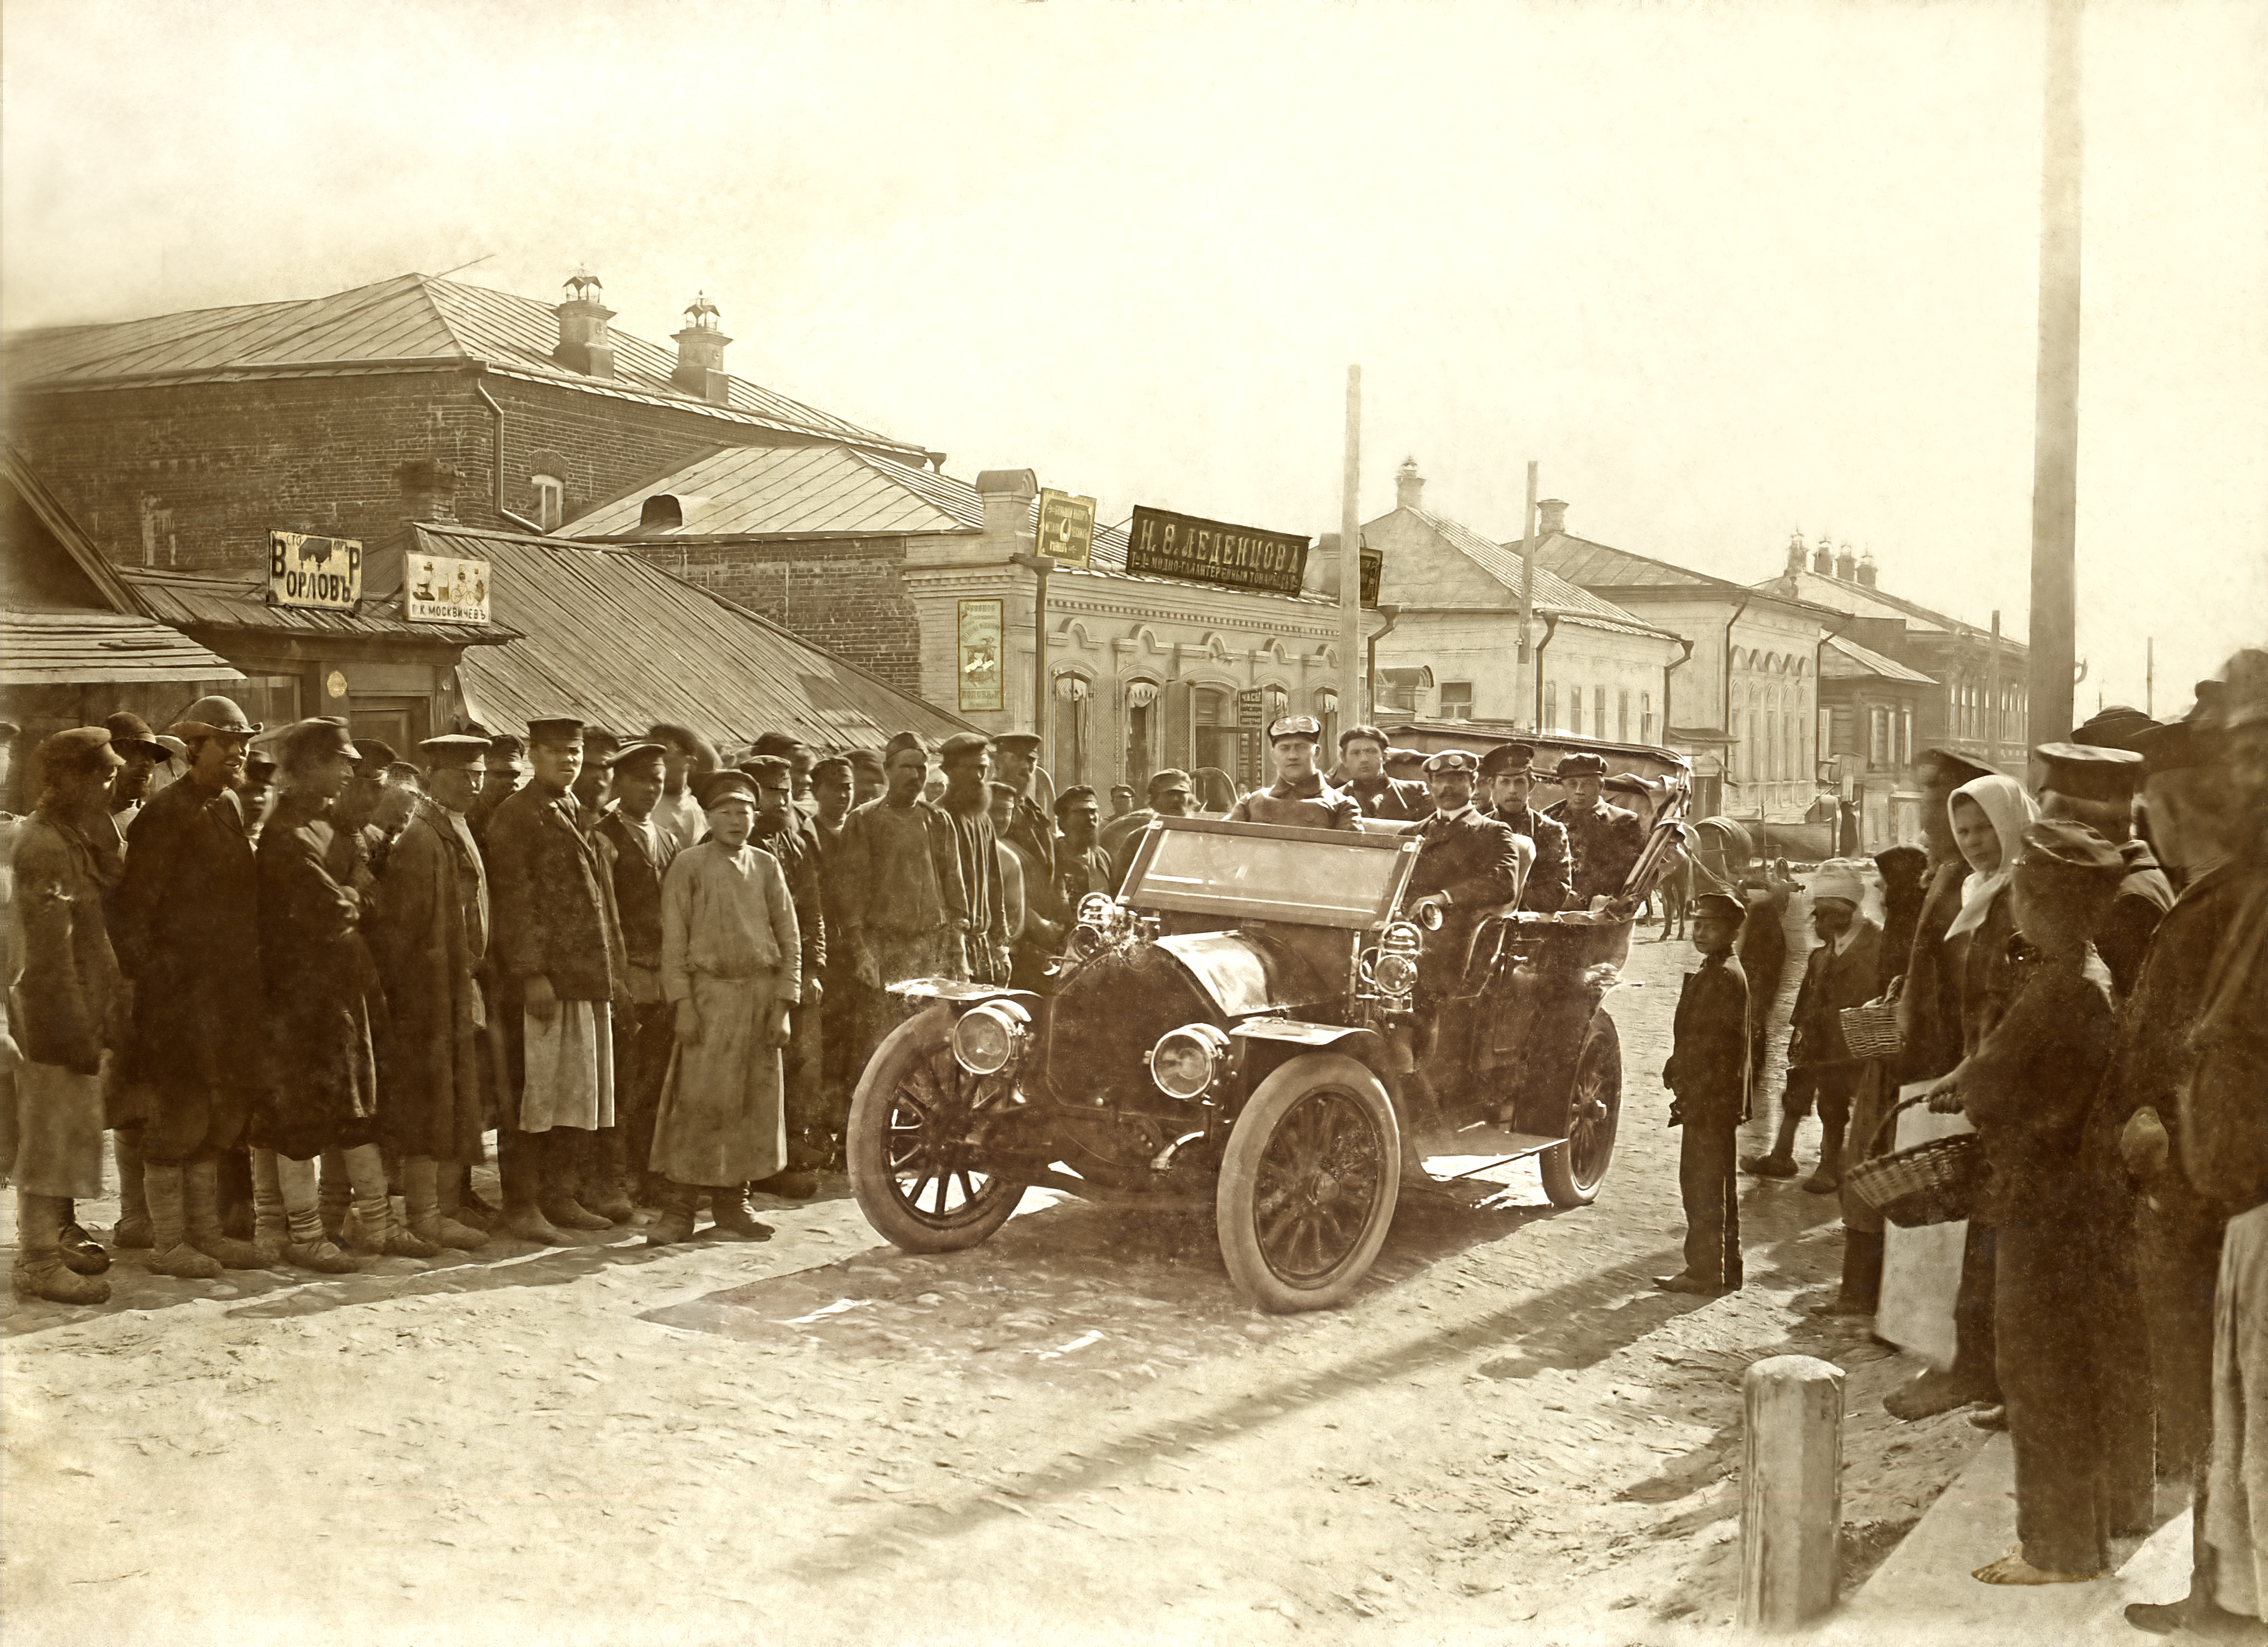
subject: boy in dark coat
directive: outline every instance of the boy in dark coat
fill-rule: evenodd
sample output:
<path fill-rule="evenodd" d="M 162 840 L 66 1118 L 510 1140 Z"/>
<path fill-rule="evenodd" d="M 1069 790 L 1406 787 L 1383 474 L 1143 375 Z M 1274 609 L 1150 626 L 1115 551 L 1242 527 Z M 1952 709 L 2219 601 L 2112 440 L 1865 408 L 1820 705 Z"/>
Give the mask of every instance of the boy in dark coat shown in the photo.
<path fill-rule="evenodd" d="M 617 1126 L 603 1135 L 608 1204 L 593 1204 L 593 1212 L 611 1217 L 629 1210 L 611 1204 L 615 1195 L 632 1195 L 644 1204 L 659 1205 L 659 1185 L 646 1170 L 656 1112 L 674 1041 L 672 1011 L 660 988 L 662 884 L 667 867 L 687 842 L 665 814 L 669 754 L 660 742 L 642 742 L 620 750 L 614 759 L 614 800 L 594 832 L 609 875 L 624 945 L 630 1004 L 618 1018 L 617 1047 L 622 1052 Z"/>
<path fill-rule="evenodd" d="M 1684 1268 L 1674 1276 L 1656 1278 L 1656 1285 L 1668 1291 L 1714 1296 L 1740 1288 L 1744 1281 L 1739 1232 L 1735 1158 L 1737 1129 L 1746 1118 L 1749 1055 L 1747 980 L 1733 951 L 1746 914 L 1736 898 L 1708 892 L 1694 900 L 1691 940 L 1703 957 L 1701 967 L 1684 977 L 1674 1023 L 1673 1049 L 1661 1077 L 1674 1096 L 1669 1123 L 1683 1126 L 1679 1180 L 1687 1222 Z"/>

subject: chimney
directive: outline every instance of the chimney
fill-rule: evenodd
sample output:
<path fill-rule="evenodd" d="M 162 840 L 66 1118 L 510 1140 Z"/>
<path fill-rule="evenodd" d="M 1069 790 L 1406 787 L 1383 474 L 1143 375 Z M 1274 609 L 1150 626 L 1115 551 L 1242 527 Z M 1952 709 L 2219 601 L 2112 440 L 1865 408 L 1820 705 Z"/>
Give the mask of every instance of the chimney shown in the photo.
<path fill-rule="evenodd" d="M 1833 558 L 1832 545 L 1826 535 L 1822 534 L 1816 546 L 1813 560 L 1812 570 L 1819 576 L 1833 576 Z"/>
<path fill-rule="evenodd" d="M 603 305 L 601 283 L 586 270 L 579 269 L 565 284 L 566 299 L 554 310 L 559 323 L 559 342 L 554 351 L 554 359 L 571 370 L 592 377 L 615 377 L 615 355 L 607 324 L 615 312 Z"/>
<path fill-rule="evenodd" d="M 987 540 L 998 546 L 1005 555 L 1031 552 L 1034 530 L 1029 516 L 1039 490 L 1035 472 L 1027 468 L 983 471 L 975 482 L 983 507 L 983 533 Z"/>
<path fill-rule="evenodd" d="M 1397 507 L 1413 510 L 1422 509 L 1422 493 L 1425 483 L 1413 455 L 1406 458 L 1396 472 L 1396 488 Z"/>
<path fill-rule="evenodd" d="M 1852 547 L 1846 540 L 1843 543 L 1836 558 L 1836 575 L 1839 580 L 1848 583 L 1855 581 L 1857 563 Z"/>
<path fill-rule="evenodd" d="M 1856 580 L 1860 585 L 1871 588 L 1877 585 L 1877 565 L 1870 549 L 1863 554 L 1858 564 Z"/>
<path fill-rule="evenodd" d="M 1551 498 L 1540 501 L 1538 504 L 1539 520 L 1537 531 L 1539 542 L 1566 532 L 1565 516 L 1568 505 L 1564 500 Z"/>
<path fill-rule="evenodd" d="M 409 461 L 396 467 L 393 473 L 401 492 L 406 518 L 431 522 L 455 522 L 454 493 L 460 482 L 460 473 L 453 464 L 435 458 Z"/>
<path fill-rule="evenodd" d="M 674 336 L 680 353 L 671 380 L 674 386 L 712 404 L 725 405 L 730 402 L 731 378 L 723 369 L 724 349 L 733 340 L 721 332 L 720 312 L 700 293 L 685 312 L 686 324 Z"/>
<path fill-rule="evenodd" d="M 1805 570 L 1806 548 L 1799 530 L 1792 533 L 1786 554 L 1786 573 L 1798 574 Z"/>

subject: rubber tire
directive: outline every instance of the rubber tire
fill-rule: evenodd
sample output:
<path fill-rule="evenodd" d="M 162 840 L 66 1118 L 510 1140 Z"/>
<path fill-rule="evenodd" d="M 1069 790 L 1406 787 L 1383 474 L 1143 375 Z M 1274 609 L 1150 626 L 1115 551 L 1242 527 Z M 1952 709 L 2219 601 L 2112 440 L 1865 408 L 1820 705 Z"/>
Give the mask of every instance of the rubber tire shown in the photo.
<path fill-rule="evenodd" d="M 858 1203 L 871 1226 L 888 1242 L 909 1254 L 925 1254 L 966 1250 L 985 1242 L 1004 1224 L 1022 1199 L 1024 1185 L 992 1174 L 1002 1193 L 976 1217 L 942 1229 L 911 1217 L 893 1191 L 885 1151 L 890 1102 L 907 1069 L 946 1048 L 954 1014 L 939 1004 L 906 1020 L 884 1039 L 862 1073 L 850 1106 L 845 1137 L 846 1168 Z"/>
<path fill-rule="evenodd" d="M 1611 1165 L 1615 1136 L 1618 1128 L 1622 1079 L 1619 1033 L 1613 1019 L 1602 1011 L 1594 1011 L 1570 1080 L 1567 1109 L 1571 1113 L 1576 1093 L 1585 1084 L 1587 1070 L 1603 1084 L 1602 1095 L 1608 1107 L 1606 1158 L 1587 1187 L 1575 1179 L 1566 1143 L 1554 1146 L 1539 1156 L 1539 1168 L 1544 1191 L 1554 1206 L 1568 1210 L 1594 1203 Z"/>
<path fill-rule="evenodd" d="M 1318 1053 L 1292 1058 L 1265 1077 L 1240 1113 L 1226 1147 L 1216 1193 L 1216 1222 L 1219 1246 L 1231 1282 L 1240 1295 L 1257 1308 L 1278 1313 L 1334 1307 L 1344 1302 L 1369 1271 L 1390 1229 L 1398 1196 L 1402 1164 L 1401 1130 L 1388 1093 L 1374 1073 L 1360 1061 L 1343 1054 Z M 1355 1246 L 1320 1284 L 1303 1288 L 1279 1278 L 1260 1251 L 1253 1207 L 1257 1172 L 1277 1126 L 1300 1099 L 1326 1085 L 1351 1091 L 1380 1124 L 1384 1143 L 1381 1195 Z"/>

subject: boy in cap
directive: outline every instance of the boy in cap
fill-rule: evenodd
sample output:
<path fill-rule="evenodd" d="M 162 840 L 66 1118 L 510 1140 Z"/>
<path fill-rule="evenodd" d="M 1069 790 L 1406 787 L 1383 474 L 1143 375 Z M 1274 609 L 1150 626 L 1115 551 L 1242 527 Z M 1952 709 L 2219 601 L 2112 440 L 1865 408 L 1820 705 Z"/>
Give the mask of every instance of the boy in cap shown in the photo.
<path fill-rule="evenodd" d="M 2007 1011 L 1967 1058 L 1930 1088 L 1931 1109 L 1967 1111 L 1992 1165 L 1991 1219 L 1996 1229 L 1998 1366 L 2016 1464 L 2018 1547 L 1972 1575 L 1988 1585 L 2036 1585 L 2089 1580 L 2109 1570 L 2110 1540 L 2150 1530 L 2153 1474 L 2147 1369 L 2117 1350 L 2117 1329 L 2136 1312 L 2127 1231 L 2132 1205 L 2086 1173 L 2080 1145 L 2091 1102 L 2113 1055 L 2117 1024 L 2108 972 L 2088 940 L 2125 870 L 2117 849 L 2083 824 L 2046 820 L 2026 827 L 2010 887 L 2022 942 Z"/>
<path fill-rule="evenodd" d="M 2032 751 L 2043 771 L 2038 792 L 2043 817 L 2083 822 L 2119 850 L 2126 870 L 2094 940 L 2122 1001 L 2132 992 L 2152 934 L 2173 902 L 2173 890 L 2146 843 L 2133 837 L 2134 794 L 2142 776 L 2143 757 L 2133 750 L 2051 741 Z"/>
<path fill-rule="evenodd" d="M 1521 894 L 1521 908 L 1524 911 L 1550 914 L 1572 906 L 1574 900 L 1568 833 L 1563 825 L 1528 805 L 1536 781 L 1533 768 L 1534 749 L 1528 745 L 1513 742 L 1495 746 L 1480 758 L 1480 776 L 1489 786 L 1488 803 L 1481 810 L 1533 842 L 1535 857 Z"/>
<path fill-rule="evenodd" d="M 816 834 L 793 805 L 793 763 L 784 755 L 762 755 L 743 762 L 741 769 L 755 781 L 757 811 L 750 844 L 775 858 L 788 890 L 799 936 L 801 995 L 789 1008 L 790 1037 L 782 1061 L 787 1159 L 779 1173 L 752 1187 L 789 1200 L 806 1199 L 817 1192 L 817 1173 L 830 1165 L 836 1152 L 839 1131 L 831 1126 L 822 1085 L 825 1054 L 821 1018 L 828 938 Z"/>
<path fill-rule="evenodd" d="M 103 888 L 90 832 L 108 829 L 106 798 L 114 776 L 123 766 L 105 728 L 78 728 L 49 737 L 38 750 L 43 785 L 34 812 L 14 829 L 10 945 L 18 976 L 8 1026 L 18 1055 L 7 1093 L 5 1176 L 17 1190 L 18 1237 L 11 1283 L 18 1295 L 77 1305 L 107 1302 L 108 1256 L 84 1236 L 66 1246 L 73 1199 L 102 1194 L 102 1136 L 105 1120 L 99 1068 L 124 985 L 103 920 Z"/>
<path fill-rule="evenodd" d="M 1564 798 L 1545 810 L 1545 815 L 1565 826 L 1569 837 L 1574 908 L 1588 908 L 1596 899 L 1617 899 L 1646 843 L 1646 829 L 1635 812 L 1603 801 L 1606 761 L 1594 753 L 1573 753 L 1561 758 L 1555 771 L 1564 790 Z"/>
<path fill-rule="evenodd" d="M 790 1039 L 789 1011 L 800 995 L 800 942 L 786 883 L 774 857 L 749 844 L 758 810 L 757 782 L 741 771 L 722 771 L 696 779 L 711 837 L 674 857 L 664 881 L 662 988 L 674 1010 L 676 1048 L 658 1110 L 650 1167 L 666 1180 L 663 1216 L 646 1233 L 648 1245 L 666 1245 L 690 1239 L 698 1195 L 707 1191 L 718 1233 L 762 1240 L 772 1232 L 749 1213 L 743 1185 L 773 1177 L 784 1165 L 786 1151 L 780 1050 Z M 790 781 L 784 761 L 768 761 L 784 784 Z"/>
<path fill-rule="evenodd" d="M 1321 727 L 1314 717 L 1294 715 L 1279 717 L 1266 729 L 1278 779 L 1270 788 L 1245 795 L 1227 813 L 1227 820 L 1315 828 L 1356 829 L 1362 808 L 1352 797 L 1327 784 L 1315 766 Z"/>
<path fill-rule="evenodd" d="M 671 759 L 668 746 L 652 740 L 624 747 L 614 758 L 612 786 L 616 798 L 594 831 L 607 869 L 623 941 L 630 1005 L 619 1017 L 616 1041 L 622 1052 L 617 1125 L 599 1134 L 608 1187 L 590 1210 L 609 1218 L 630 1211 L 615 1204 L 627 1196 L 643 1204 L 658 1204 L 659 1187 L 647 1170 L 654 1119 L 674 1042 L 671 1006 L 661 990 L 662 888 L 668 866 L 681 849 L 678 829 L 662 820 Z M 682 845 L 690 846 L 707 827 L 689 782 L 684 795 L 699 825 Z"/>
<path fill-rule="evenodd" d="M 1672 1052 L 1660 1077 L 1673 1095 L 1669 1122 L 1682 1128 L 1679 1179 L 1687 1224 L 1683 1268 L 1675 1276 L 1656 1278 L 1655 1285 L 1673 1292 L 1715 1296 L 1741 1288 L 1744 1276 L 1737 1217 L 1736 1129 L 1748 1117 L 1748 981 L 1732 952 L 1747 915 L 1738 899 L 1710 891 L 1694 899 L 1690 940 L 1703 959 L 1699 969 L 1685 975 L 1675 1016 Z"/>
<path fill-rule="evenodd" d="M 1425 784 L 1389 776 L 1384 768 L 1388 745 L 1386 734 L 1374 726 L 1354 726 L 1342 732 L 1338 743 L 1343 791 L 1354 799 L 1366 816 L 1418 822 L 1431 814 L 1433 806 Z"/>
<path fill-rule="evenodd" d="M 1840 1011 L 1874 999 L 1878 987 L 1881 928 L 1863 916 L 1864 883 L 1858 865 L 1850 860 L 1836 859 L 1822 864 L 1810 884 L 1814 928 L 1822 941 L 1809 955 L 1791 1021 L 1788 1082 L 1771 1156 L 1756 1170 L 1766 1176 L 1793 1176 L 1795 1134 L 1815 1096 L 1823 1130 L 1817 1167 L 1802 1187 L 1812 1193 L 1830 1194 L 1840 1187 L 1846 1128 L 1863 1062 L 1852 1055 L 1843 1035 Z"/>

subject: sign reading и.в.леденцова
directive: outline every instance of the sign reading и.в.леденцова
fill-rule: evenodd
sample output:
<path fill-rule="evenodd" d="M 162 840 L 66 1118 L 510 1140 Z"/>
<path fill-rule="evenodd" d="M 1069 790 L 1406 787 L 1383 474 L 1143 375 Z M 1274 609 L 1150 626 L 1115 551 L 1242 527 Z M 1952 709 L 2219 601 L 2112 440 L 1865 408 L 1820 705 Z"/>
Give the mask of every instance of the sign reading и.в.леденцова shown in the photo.
<path fill-rule="evenodd" d="M 363 548 L 360 540 L 315 536 L 271 530 L 269 605 L 351 610 L 362 599 Z"/>
<path fill-rule="evenodd" d="M 1281 594 L 1296 594 L 1300 591 L 1309 540 L 1303 536 L 1270 532 L 1138 506 L 1130 524 L 1126 570 L 1130 572 Z"/>

